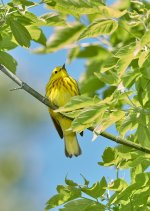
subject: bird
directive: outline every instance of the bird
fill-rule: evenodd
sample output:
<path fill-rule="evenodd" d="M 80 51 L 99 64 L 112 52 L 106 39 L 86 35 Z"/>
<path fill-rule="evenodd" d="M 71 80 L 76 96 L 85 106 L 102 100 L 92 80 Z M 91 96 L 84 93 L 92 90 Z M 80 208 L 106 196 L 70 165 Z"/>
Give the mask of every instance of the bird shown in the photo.
<path fill-rule="evenodd" d="M 59 66 L 53 69 L 52 73 L 48 82 L 46 86 L 46 96 L 54 106 L 59 107 L 61 107 L 65 105 L 73 96 L 80 95 L 80 93 L 78 85 L 75 79 L 72 78 L 68 73 L 64 64 L 63 66 Z M 78 157 L 77 156 L 81 155 L 82 152 L 79 144 L 77 138 L 76 134 L 73 130 L 72 132 L 71 126 L 72 120 L 61 114 L 56 112 L 52 109 L 48 108 L 51 117 L 55 127 L 61 139 L 65 138 L 64 139 L 64 143 L 65 153 L 66 157 L 72 158 L 74 156 Z M 80 134 L 83 135 L 83 132 Z"/>

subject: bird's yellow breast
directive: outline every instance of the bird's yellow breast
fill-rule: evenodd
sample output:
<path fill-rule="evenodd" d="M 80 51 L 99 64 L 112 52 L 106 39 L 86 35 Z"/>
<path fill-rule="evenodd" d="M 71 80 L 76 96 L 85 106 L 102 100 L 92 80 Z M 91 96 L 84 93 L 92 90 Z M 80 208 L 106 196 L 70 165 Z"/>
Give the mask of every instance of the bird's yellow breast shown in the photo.
<path fill-rule="evenodd" d="M 63 77 L 65 78 L 60 78 L 56 80 L 51 82 L 52 83 L 48 83 L 46 91 L 47 94 L 46 95 L 53 104 L 59 107 L 60 107 L 66 104 L 70 99 L 72 97 L 79 94 L 78 88 L 76 82 L 70 77 Z"/>

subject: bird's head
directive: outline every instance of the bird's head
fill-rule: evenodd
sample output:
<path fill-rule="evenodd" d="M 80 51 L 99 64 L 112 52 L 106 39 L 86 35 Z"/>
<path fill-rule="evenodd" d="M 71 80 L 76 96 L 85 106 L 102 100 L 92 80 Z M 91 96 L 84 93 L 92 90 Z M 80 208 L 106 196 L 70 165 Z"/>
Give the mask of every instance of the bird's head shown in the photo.
<path fill-rule="evenodd" d="M 68 76 L 68 74 L 65 67 L 65 63 L 63 66 L 59 66 L 55 68 L 54 69 L 52 72 L 51 79 L 53 80 L 57 80 L 59 78 L 63 78 L 67 76 Z"/>

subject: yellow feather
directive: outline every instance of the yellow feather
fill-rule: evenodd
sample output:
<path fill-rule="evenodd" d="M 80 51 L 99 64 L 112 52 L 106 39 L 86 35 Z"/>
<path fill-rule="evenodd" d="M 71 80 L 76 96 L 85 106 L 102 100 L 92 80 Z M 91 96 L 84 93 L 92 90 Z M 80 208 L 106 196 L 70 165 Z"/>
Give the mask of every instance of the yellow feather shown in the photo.
<path fill-rule="evenodd" d="M 60 66 L 55 68 L 52 72 L 52 74 L 46 87 L 46 95 L 49 100 L 55 105 L 59 107 L 64 106 L 70 99 L 72 97 L 76 95 L 79 95 L 79 89 L 77 83 L 74 79 L 70 77 L 65 68 Z M 67 157 L 77 156 L 81 154 L 81 150 L 77 140 L 75 132 L 74 132 L 70 129 L 71 127 L 71 122 L 72 122 L 69 118 L 65 117 L 60 114 L 56 113 L 51 109 L 49 109 L 50 114 L 60 135 L 63 134 L 65 146 L 65 153 Z"/>

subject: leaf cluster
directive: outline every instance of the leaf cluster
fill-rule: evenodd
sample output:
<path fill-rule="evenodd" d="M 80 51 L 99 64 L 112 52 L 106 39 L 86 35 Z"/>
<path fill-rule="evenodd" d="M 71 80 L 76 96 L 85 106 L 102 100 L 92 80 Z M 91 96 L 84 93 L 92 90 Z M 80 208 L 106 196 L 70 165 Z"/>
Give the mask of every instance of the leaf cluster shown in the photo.
<path fill-rule="evenodd" d="M 13 72 L 17 71 L 16 70 L 17 63 L 13 57 L 9 54 L 8 55 L 7 51 L 15 48 L 18 46 L 21 46 L 27 48 L 31 47 L 30 46 L 32 41 L 36 42 L 44 46 L 46 45 L 46 38 L 43 32 L 40 27 L 45 25 L 45 20 L 38 17 L 33 13 L 28 10 L 32 7 L 38 6 L 39 5 L 31 1 L 14 0 L 0 7 L 0 18 L 1 22 L 0 27 L 0 63 Z"/>

